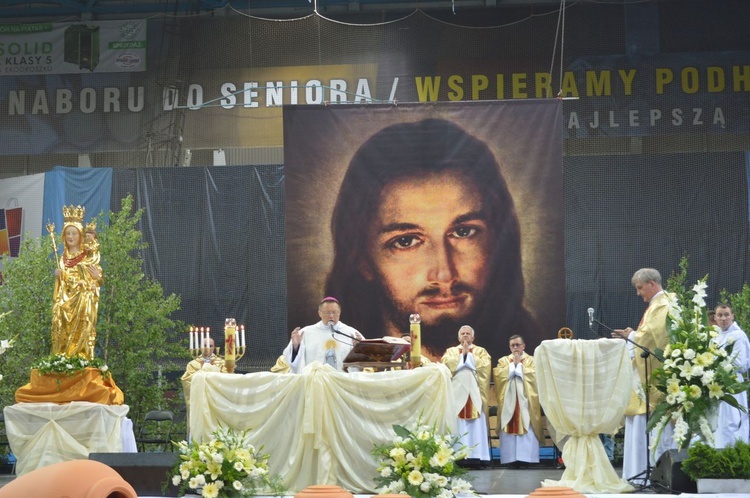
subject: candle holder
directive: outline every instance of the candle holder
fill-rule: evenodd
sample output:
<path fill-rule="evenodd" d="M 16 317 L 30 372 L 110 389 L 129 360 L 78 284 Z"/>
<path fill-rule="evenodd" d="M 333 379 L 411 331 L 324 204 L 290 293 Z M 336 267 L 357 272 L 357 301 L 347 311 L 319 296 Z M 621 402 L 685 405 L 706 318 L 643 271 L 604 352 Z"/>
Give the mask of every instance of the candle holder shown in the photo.
<path fill-rule="evenodd" d="M 224 335 L 224 357 L 220 353 L 221 349 L 219 346 L 211 347 L 210 342 L 212 339 L 210 335 L 210 327 L 205 327 L 191 326 L 189 330 L 189 351 L 194 360 L 199 360 L 214 355 L 219 358 L 224 360 L 225 367 L 228 373 L 235 373 L 236 361 L 240 360 L 244 355 L 246 350 L 245 341 L 245 329 L 244 325 L 237 326 L 235 318 L 228 318 L 225 320 Z"/>
<path fill-rule="evenodd" d="M 210 327 L 203 327 L 191 326 L 189 330 L 190 340 L 189 350 L 192 357 L 196 360 L 214 354 L 219 354 L 219 347 L 211 348 L 210 343 L 211 338 L 210 335 Z M 211 351 L 213 349 L 216 351 Z"/>
<path fill-rule="evenodd" d="M 238 327 L 234 318 L 226 318 L 224 327 L 225 337 L 225 354 L 224 359 L 226 368 L 228 373 L 235 373 L 236 362 L 244 356 L 245 352 L 245 337 L 244 324 Z"/>
<path fill-rule="evenodd" d="M 421 319 L 420 315 L 415 313 L 409 316 L 410 328 L 410 333 L 411 351 L 409 363 L 410 363 L 410 368 L 415 368 L 421 366 Z"/>

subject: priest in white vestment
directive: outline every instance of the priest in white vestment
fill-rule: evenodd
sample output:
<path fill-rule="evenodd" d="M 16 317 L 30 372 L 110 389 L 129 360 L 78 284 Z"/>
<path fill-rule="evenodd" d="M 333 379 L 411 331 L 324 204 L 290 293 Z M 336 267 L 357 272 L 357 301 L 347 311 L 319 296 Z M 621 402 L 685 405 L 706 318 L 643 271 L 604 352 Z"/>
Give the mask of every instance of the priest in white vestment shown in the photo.
<path fill-rule="evenodd" d="M 321 320 L 317 323 L 303 328 L 297 327 L 292 331 L 291 339 L 283 353 L 284 361 L 289 365 L 291 373 L 301 373 L 306 366 L 315 361 L 332 366 L 335 370 L 343 370 L 343 362 L 356 343 L 364 338 L 360 332 L 340 321 L 341 309 L 339 301 L 332 297 L 325 297 L 318 306 L 318 313 Z"/>
<path fill-rule="evenodd" d="M 750 367 L 750 342 L 746 334 L 737 324 L 731 307 L 727 304 L 718 304 L 715 309 L 715 320 L 721 332 L 713 340 L 718 346 L 723 348 L 732 343 L 732 350 L 731 357 L 737 372 L 737 380 L 742 381 L 745 374 Z M 750 442 L 750 434 L 748 430 L 748 414 L 723 402 L 719 406 L 717 429 L 714 434 L 716 448 L 721 448 L 733 445 L 736 440 L 740 440 L 746 443 Z M 747 407 L 747 392 L 732 395 L 741 406 Z"/>
<path fill-rule="evenodd" d="M 544 438 L 541 410 L 536 382 L 536 371 L 533 357 L 525 352 L 525 340 L 519 335 L 512 335 L 509 341 L 511 354 L 499 359 L 493 373 L 498 403 L 498 432 L 500 439 L 500 449 L 501 463 L 521 466 L 539 462 L 539 447 Z"/>
<path fill-rule="evenodd" d="M 492 365 L 489 353 L 483 348 L 474 344 L 475 333 L 472 327 L 465 325 L 459 329 L 458 338 L 460 345 L 448 348 L 440 360 L 449 368 L 453 375 L 452 384 L 457 407 L 461 407 L 457 415 L 456 433 L 461 436 L 461 442 L 470 448 L 467 460 L 472 461 L 476 460 L 478 464 L 488 463 L 490 458 L 488 436 L 489 396 L 490 378 Z"/>

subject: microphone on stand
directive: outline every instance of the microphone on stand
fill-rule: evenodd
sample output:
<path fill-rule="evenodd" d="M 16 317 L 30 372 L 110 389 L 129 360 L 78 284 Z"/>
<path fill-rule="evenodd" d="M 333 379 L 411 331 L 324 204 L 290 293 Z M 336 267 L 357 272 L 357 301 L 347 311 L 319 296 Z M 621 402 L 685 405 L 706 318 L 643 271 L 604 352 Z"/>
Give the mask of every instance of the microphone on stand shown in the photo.
<path fill-rule="evenodd" d="M 593 325 L 595 323 L 603 327 L 610 332 L 614 332 L 614 330 L 605 324 L 598 320 L 594 319 L 594 313 L 595 311 L 593 307 L 587 309 L 589 324 L 590 331 L 594 332 Z M 606 338 L 606 336 L 601 333 L 601 329 L 597 328 L 596 333 L 597 336 Z"/>
<path fill-rule="evenodd" d="M 356 337 L 350 335 L 346 333 L 340 331 L 334 328 L 334 323 L 331 319 L 331 321 L 327 322 L 332 332 L 332 337 L 334 334 L 338 334 L 348 338 L 353 341 L 357 341 L 360 342 L 360 340 Z"/>

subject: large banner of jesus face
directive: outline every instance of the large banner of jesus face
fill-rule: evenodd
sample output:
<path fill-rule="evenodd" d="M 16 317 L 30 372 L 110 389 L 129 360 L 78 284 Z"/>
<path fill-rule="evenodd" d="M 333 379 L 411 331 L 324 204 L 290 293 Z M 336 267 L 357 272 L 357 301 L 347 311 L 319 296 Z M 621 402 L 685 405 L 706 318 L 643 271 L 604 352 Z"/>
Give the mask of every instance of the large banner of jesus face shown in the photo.
<path fill-rule="evenodd" d="M 562 107 L 558 100 L 380 105 L 300 106 L 284 107 L 285 181 L 289 328 L 317 322 L 317 305 L 324 296 L 335 296 L 342 305 L 341 321 L 358 329 L 365 337 L 400 336 L 409 332 L 409 314 L 421 315 L 423 354 L 435 360 L 449 347 L 458 344 L 457 333 L 462 324 L 475 329 L 475 343 L 488 349 L 494 359 L 509 354 L 508 339 L 518 333 L 525 339 L 528 353 L 543 339 L 553 339 L 565 323 L 562 173 Z"/>

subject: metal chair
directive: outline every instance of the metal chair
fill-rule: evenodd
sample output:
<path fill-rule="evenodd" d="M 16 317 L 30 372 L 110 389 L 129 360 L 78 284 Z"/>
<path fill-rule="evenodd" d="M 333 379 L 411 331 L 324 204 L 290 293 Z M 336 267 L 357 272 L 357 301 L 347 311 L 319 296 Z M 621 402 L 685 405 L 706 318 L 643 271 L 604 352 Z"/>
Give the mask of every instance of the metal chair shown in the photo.
<path fill-rule="evenodd" d="M 488 432 L 490 459 L 490 466 L 495 469 L 495 461 L 500 458 L 495 456 L 493 442 L 496 441 L 498 450 L 499 452 L 499 436 L 496 430 L 497 425 L 498 409 L 498 405 L 491 405 L 489 409 L 488 426 L 489 424 Z"/>
<path fill-rule="evenodd" d="M 171 451 L 172 447 L 171 442 L 171 433 L 174 420 L 173 412 L 168 410 L 153 410 L 146 413 L 139 429 L 136 439 L 137 447 L 140 452 L 146 452 L 147 445 L 158 448 L 153 451 Z"/>

